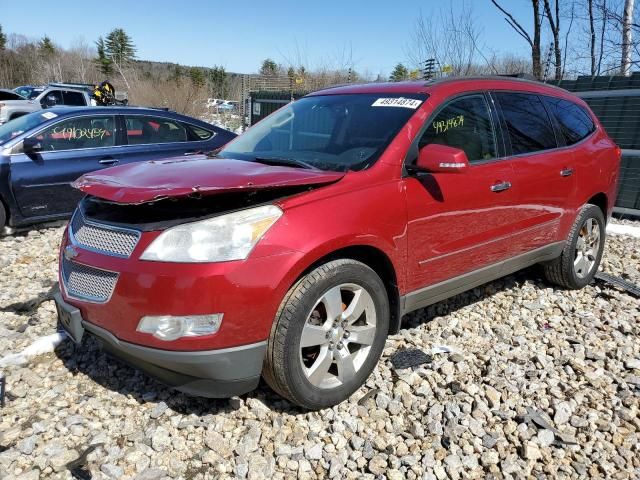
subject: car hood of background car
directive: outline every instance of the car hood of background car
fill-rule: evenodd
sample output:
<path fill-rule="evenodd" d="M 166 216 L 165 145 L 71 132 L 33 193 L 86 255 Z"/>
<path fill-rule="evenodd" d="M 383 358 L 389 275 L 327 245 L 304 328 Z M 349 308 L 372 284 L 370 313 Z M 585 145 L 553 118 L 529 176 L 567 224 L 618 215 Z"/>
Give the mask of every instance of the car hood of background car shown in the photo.
<path fill-rule="evenodd" d="M 238 191 L 250 191 L 298 186 L 328 184 L 339 180 L 344 176 L 344 172 L 336 172 L 306 169 L 286 166 L 271 166 L 255 162 L 227 159 L 212 159 L 205 156 L 194 156 L 187 158 L 179 158 L 128 164 L 86 174 L 75 181 L 72 185 L 85 193 L 116 203 L 135 204 L 150 202 L 170 197 L 180 197 L 192 195 L 208 195 Z"/>

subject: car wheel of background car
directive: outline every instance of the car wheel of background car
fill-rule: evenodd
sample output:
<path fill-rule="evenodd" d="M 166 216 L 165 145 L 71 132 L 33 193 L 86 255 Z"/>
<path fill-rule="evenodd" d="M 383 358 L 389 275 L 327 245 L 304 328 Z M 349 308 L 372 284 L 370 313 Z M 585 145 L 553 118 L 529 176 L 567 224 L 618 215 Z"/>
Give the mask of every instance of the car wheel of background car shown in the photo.
<path fill-rule="evenodd" d="M 379 360 L 387 337 L 389 321 L 389 305 L 386 290 L 381 279 L 371 268 L 356 260 L 342 259 L 329 262 L 313 270 L 294 285 L 286 295 L 276 316 L 269 339 L 267 353 L 263 369 L 263 377 L 274 390 L 297 405 L 310 409 L 319 409 L 337 404 L 345 400 L 363 384 Z"/>
<path fill-rule="evenodd" d="M 598 268 L 603 253 L 605 238 L 605 222 L 602 210 L 595 205 L 587 204 L 581 210 L 571 230 L 566 244 L 560 257 L 549 262 L 543 266 L 545 276 L 549 282 L 571 289 L 580 289 L 591 282 Z"/>
<path fill-rule="evenodd" d="M 7 218 L 6 215 L 6 211 L 2 202 L 1 200 L 0 203 L 0 234 L 6 223 Z"/>

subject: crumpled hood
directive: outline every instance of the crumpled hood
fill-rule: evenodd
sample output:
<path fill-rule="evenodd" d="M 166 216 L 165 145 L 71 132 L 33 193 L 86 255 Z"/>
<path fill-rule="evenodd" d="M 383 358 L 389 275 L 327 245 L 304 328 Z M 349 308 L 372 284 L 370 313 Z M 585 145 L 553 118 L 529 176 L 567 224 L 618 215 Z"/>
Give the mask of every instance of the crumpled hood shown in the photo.
<path fill-rule="evenodd" d="M 157 161 L 139 162 L 114 167 L 86 174 L 75 181 L 72 186 L 88 194 L 110 201 L 129 204 L 145 203 L 165 198 L 186 196 L 194 194 L 207 195 L 244 190 L 251 191 L 295 186 L 328 184 L 339 180 L 344 176 L 344 172 L 333 172 L 284 166 L 271 166 L 253 162 L 229 159 L 212 159 L 202 155 L 186 157 L 179 157 Z"/>

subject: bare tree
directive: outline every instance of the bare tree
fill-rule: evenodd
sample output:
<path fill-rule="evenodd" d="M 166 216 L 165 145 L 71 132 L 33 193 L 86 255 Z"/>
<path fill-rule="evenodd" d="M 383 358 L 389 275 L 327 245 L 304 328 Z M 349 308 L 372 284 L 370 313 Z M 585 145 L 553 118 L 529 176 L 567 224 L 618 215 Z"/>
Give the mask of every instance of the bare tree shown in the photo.
<path fill-rule="evenodd" d="M 634 0 L 625 0 L 622 24 L 622 56 L 620 73 L 626 76 L 630 75 L 630 71 L 632 62 L 632 28 L 634 4 Z"/>
<path fill-rule="evenodd" d="M 523 38 L 527 41 L 531 48 L 532 66 L 532 71 L 534 76 L 539 79 L 542 77 L 541 56 L 541 50 L 540 46 L 541 38 L 541 25 L 540 4 L 539 0 L 531 0 L 532 4 L 533 22 L 533 35 L 530 35 L 526 29 L 505 9 L 495 0 L 491 0 L 494 5 L 505 15 L 505 21 Z"/>
<path fill-rule="evenodd" d="M 551 9 L 549 0 L 544 0 L 544 8 L 549 25 L 553 38 L 553 45 L 555 60 L 555 79 L 559 81 L 562 77 L 562 57 L 560 41 L 560 23 L 559 0 L 555 0 L 555 16 Z"/>

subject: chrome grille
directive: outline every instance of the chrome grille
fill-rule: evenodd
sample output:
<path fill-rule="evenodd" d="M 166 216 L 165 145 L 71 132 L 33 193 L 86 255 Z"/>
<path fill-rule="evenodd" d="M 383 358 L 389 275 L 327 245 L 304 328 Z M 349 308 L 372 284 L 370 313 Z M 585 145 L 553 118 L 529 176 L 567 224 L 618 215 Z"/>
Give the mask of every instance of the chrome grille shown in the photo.
<path fill-rule="evenodd" d="M 118 277 L 118 273 L 101 270 L 70 261 L 63 257 L 62 262 L 62 270 L 64 286 L 68 295 L 78 299 L 101 303 L 109 300 L 115 288 Z"/>
<path fill-rule="evenodd" d="M 134 230 L 123 229 L 115 227 L 88 222 L 84 218 L 81 212 L 77 210 L 71 221 L 70 227 L 71 239 L 74 244 L 109 255 L 124 257 L 129 257 L 132 253 L 136 246 L 140 237 L 140 233 Z"/>

